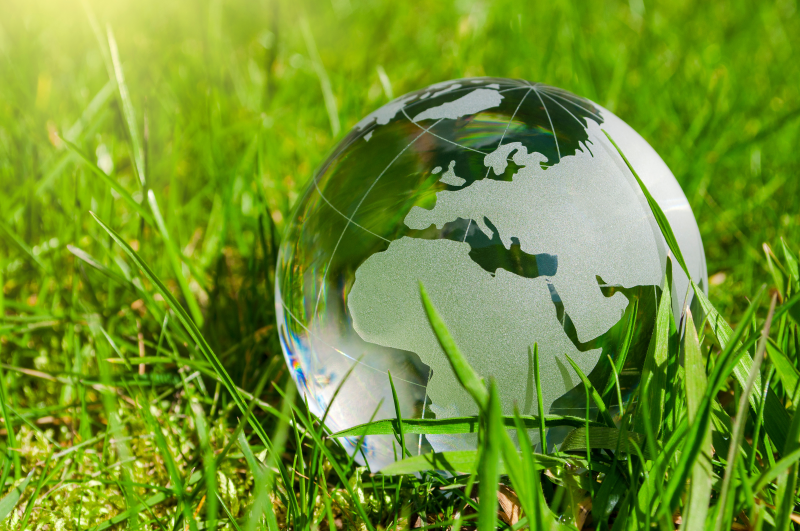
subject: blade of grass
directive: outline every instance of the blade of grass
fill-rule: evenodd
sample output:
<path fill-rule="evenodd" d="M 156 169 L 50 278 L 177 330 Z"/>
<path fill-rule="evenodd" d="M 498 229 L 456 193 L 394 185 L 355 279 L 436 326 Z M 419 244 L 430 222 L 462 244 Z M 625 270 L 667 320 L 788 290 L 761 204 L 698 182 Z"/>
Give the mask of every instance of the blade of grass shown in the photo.
<path fill-rule="evenodd" d="M 459 382 L 475 401 L 482 410 L 487 407 L 489 397 L 484 383 L 467 361 L 456 345 L 446 326 L 431 301 L 422 283 L 420 283 L 420 291 L 422 300 L 427 316 L 441 346 L 447 356 L 449 362 Z"/>
<path fill-rule="evenodd" d="M 267 529 L 272 530 L 278 530 L 277 523 L 271 501 L 269 495 L 270 486 L 268 472 L 268 467 L 256 458 L 244 434 L 240 432 L 237 441 L 253 476 L 254 488 L 252 496 L 253 501 L 250 507 L 249 514 L 245 522 L 244 531 L 255 531 L 258 527 L 263 514 L 268 520 Z"/>
<path fill-rule="evenodd" d="M 629 313 L 624 334 L 622 343 L 619 347 L 614 365 L 617 375 L 621 372 L 627 357 L 634 335 L 639 302 L 638 298 L 635 298 L 629 306 L 628 311 Z M 615 382 L 614 378 L 609 378 L 605 388 L 601 394 L 604 398 L 612 391 Z"/>
<path fill-rule="evenodd" d="M 744 324 L 750 321 L 765 291 L 766 287 L 762 286 L 753 298 L 750 306 L 741 321 L 735 332 L 719 313 L 700 288 L 693 282 L 693 289 L 703 310 L 708 317 L 708 322 L 718 341 L 724 350 L 720 356 L 722 360 L 733 348 L 741 348 L 740 340 L 746 328 Z M 767 433 L 778 448 L 783 448 L 787 440 L 788 427 L 791 422 L 791 418 L 774 391 L 770 389 L 768 393 L 764 413 L 764 426 Z M 744 352 L 733 370 L 733 375 L 741 387 L 745 387 L 753 360 L 749 353 Z M 751 394 L 749 404 L 755 413 L 759 408 L 756 397 Z M 755 386 L 761 389 L 762 385 L 760 376 L 756 376 Z M 773 318 L 779 317 L 778 309 Z"/>
<path fill-rule="evenodd" d="M 209 431 L 204 410 L 196 399 L 191 402 L 191 407 L 202 454 L 203 472 L 205 480 L 206 492 L 206 529 L 213 531 L 217 528 L 217 485 L 215 461 L 213 450 L 210 443 Z"/>
<path fill-rule="evenodd" d="M 770 339 L 768 339 L 767 346 L 767 353 L 784 388 L 788 396 L 794 404 L 798 403 L 800 388 L 800 372 L 782 350 Z"/>
<path fill-rule="evenodd" d="M 486 430 L 481 444 L 478 471 L 480 480 L 479 487 L 479 494 L 478 531 L 492 531 L 496 529 L 498 513 L 498 500 L 497 495 L 500 472 L 499 465 L 503 437 L 507 435 L 501 421 L 502 415 L 499 394 L 492 378 L 489 383 L 489 396 L 486 408 Z"/>
<path fill-rule="evenodd" d="M 781 271 L 776 267 L 777 263 L 777 259 L 769 245 L 766 242 L 761 245 L 767 261 L 767 267 L 772 277 L 773 282 L 781 297 L 782 302 L 785 298 L 786 293 L 785 288 L 785 283 Z"/>
<path fill-rule="evenodd" d="M 592 384 L 584 374 L 578 365 L 573 361 L 569 355 L 564 354 L 568 361 L 583 383 L 592 400 L 599 410 L 600 414 L 607 426 L 612 428 L 615 427 L 615 423 L 602 398 Z"/>
<path fill-rule="evenodd" d="M 62 139 L 66 148 L 76 155 L 94 174 L 98 176 L 120 196 L 132 208 L 150 225 L 154 225 L 154 221 L 150 213 L 138 202 L 133 197 L 127 190 L 114 179 L 108 175 L 93 162 L 74 144 L 68 140 Z"/>
<path fill-rule="evenodd" d="M 336 100 L 332 90 L 330 80 L 319 55 L 314 39 L 313 34 L 305 18 L 301 18 L 300 22 L 300 26 L 310 59 L 314 70 L 319 80 L 330 124 L 333 137 L 337 137 L 341 130 Z"/>
<path fill-rule="evenodd" d="M 118 89 L 118 93 L 131 144 L 131 148 L 135 171 L 138 178 L 143 189 L 146 188 L 146 179 L 144 163 L 144 156 L 143 145 L 129 91 L 124 75 L 117 45 L 111 26 L 107 26 L 107 34 L 110 56 L 113 66 L 113 72 Z"/>
<path fill-rule="evenodd" d="M 543 398 L 541 386 L 540 369 L 538 343 L 534 343 L 533 351 L 534 371 L 534 375 L 536 387 L 537 399 L 537 411 L 539 419 L 539 427 L 540 443 L 542 447 L 542 453 L 547 453 L 547 446 L 545 428 Z M 517 414 L 514 415 L 515 425 L 519 425 L 519 415 Z"/>
<path fill-rule="evenodd" d="M 217 374 L 242 413 L 246 413 L 248 408 L 241 394 L 223 366 L 200 332 L 197 326 L 180 304 L 157 276 L 152 271 L 149 267 L 127 243 L 113 230 L 92 213 L 93 217 L 134 262 L 175 312 L 179 321 L 183 326 L 200 351 Z M 250 417 L 248 421 L 265 446 L 269 447 L 269 439 L 262 426 Z"/>
<path fill-rule="evenodd" d="M 701 531 L 705 528 L 708 511 L 708 502 L 710 498 L 713 479 L 713 473 L 711 465 L 711 429 L 706 429 L 702 450 L 692 467 L 690 479 L 690 486 L 686 504 L 682 514 L 681 529 L 689 531 Z M 687 308 L 685 312 L 686 317 L 685 332 L 683 345 L 685 370 L 686 409 L 690 423 L 696 422 L 697 413 L 707 388 L 706 375 L 698 338 L 691 311 Z"/>
<path fill-rule="evenodd" d="M 540 477 L 537 471 L 537 459 L 531 446 L 526 428 L 515 406 L 515 421 L 520 454 L 523 480 L 526 486 L 528 502 L 528 507 L 524 507 L 526 514 L 533 523 L 535 529 L 546 529 L 552 521 L 553 516 L 546 504 L 541 488 Z"/>
<path fill-rule="evenodd" d="M 798 261 L 796 256 L 789 248 L 784 238 L 781 238 L 781 243 L 784 256 L 790 276 L 794 281 L 796 285 L 800 283 L 800 270 L 798 266 Z"/>
<path fill-rule="evenodd" d="M 623 434 L 621 430 L 617 428 L 605 427 L 591 427 L 589 430 L 590 444 L 589 449 L 604 449 L 623 452 L 629 454 L 633 452 L 633 448 L 629 446 L 630 441 L 640 445 L 645 441 L 645 435 L 638 433 L 627 431 Z M 586 427 L 579 427 L 569 433 L 565 438 L 560 447 L 561 452 L 581 451 L 586 450 Z M 654 460 L 662 448 L 657 445 L 655 454 L 650 453 L 645 447 L 644 457 L 649 460 Z"/>
<path fill-rule="evenodd" d="M 2 412 L 5 428 L 6 426 L 7 440 L 6 451 L 10 451 L 11 461 L 14 471 L 14 477 L 18 480 L 22 473 L 19 449 L 19 444 L 17 440 L 13 420 L 8 407 L 9 403 L 9 395 L 6 386 L 5 375 L 0 364 L 0 412 Z M 2 352 L 4 344 L 0 343 L 0 354 Z M 1 489 L 5 485 L 0 485 Z M 3 287 L 0 287 L 1 292 Z"/>
<path fill-rule="evenodd" d="M 470 417 L 459 417 L 439 419 L 417 419 L 411 418 L 403 419 L 405 434 L 445 434 L 476 433 L 479 428 L 479 417 L 474 416 Z M 393 418 L 363 424 L 334 433 L 330 437 L 335 438 L 371 435 L 391 435 L 397 431 L 396 422 Z M 542 419 L 546 428 L 565 426 L 577 427 L 585 424 L 585 418 L 574 416 L 546 415 Z M 540 417 L 535 416 L 519 416 L 526 429 L 539 429 Z M 503 416 L 502 420 L 505 427 L 512 428 L 516 427 L 515 419 L 511 416 Z M 589 425 L 598 426 L 605 424 L 591 421 Z"/>
<path fill-rule="evenodd" d="M 641 189 L 651 209 L 655 219 L 663 235 L 670 250 L 680 266 L 688 278 L 692 278 L 684 259 L 679 246 L 666 216 L 660 206 L 649 192 L 644 184 L 624 154 L 607 131 L 602 130 L 617 151 L 635 178 Z"/>
<path fill-rule="evenodd" d="M 176 279 L 193 318 L 198 328 L 202 328 L 204 320 L 198 303 L 194 294 L 191 290 L 181 267 L 181 258 L 176 244 L 172 239 L 160 211 L 155 195 L 152 190 L 148 190 L 147 194 L 148 202 L 151 208 L 156 225 L 162 237 L 166 248 L 166 252 L 170 262 Z"/>
<path fill-rule="evenodd" d="M 479 462 L 480 456 L 479 450 L 462 450 L 458 451 L 436 452 L 410 457 L 390 464 L 380 470 L 382 475 L 399 475 L 412 474 L 425 471 L 444 470 L 453 474 L 463 474 L 471 472 Z M 567 459 L 550 455 L 534 454 L 535 460 L 534 470 L 541 470 L 553 467 L 576 466 L 583 463 L 582 459 L 577 459 L 571 456 Z M 502 459 L 498 466 L 499 474 L 508 474 L 506 462 Z"/>
<path fill-rule="evenodd" d="M 26 505 L 25 510 L 19 525 L 19 529 L 27 529 L 27 523 L 30 517 L 39 495 L 47 477 L 52 457 L 52 454 L 47 456 L 46 460 L 42 469 L 40 477 L 32 494 Z"/>
<path fill-rule="evenodd" d="M 750 370 L 746 384 L 743 388 L 732 430 L 731 442 L 727 456 L 725 473 L 719 493 L 718 511 L 716 519 L 715 531 L 719 531 L 730 522 L 729 516 L 725 513 L 727 509 L 727 499 L 730 494 L 730 489 L 744 431 L 746 417 L 749 410 L 747 406 L 757 379 L 760 374 L 760 368 L 766 348 L 768 336 L 770 330 L 777 300 L 777 294 L 772 297 L 769 312 L 761 336 L 755 358 Z"/>
<path fill-rule="evenodd" d="M 31 470 L 23 481 L 4 496 L 0 501 L 0 522 L 3 522 L 14 509 L 17 505 L 21 497 L 31 480 L 35 470 Z M 0 485 L 1 488 L 5 485 Z"/>
<path fill-rule="evenodd" d="M 670 324 L 673 319 L 672 312 L 671 298 L 672 279 L 670 262 L 668 262 L 664 283 L 664 288 L 661 293 L 653 331 L 642 371 L 642 375 L 640 380 L 641 398 L 646 400 L 650 407 L 644 406 L 646 415 L 637 415 L 637 422 L 634 426 L 634 431 L 641 433 L 647 433 L 642 422 L 648 418 L 650 419 L 653 435 L 657 436 L 660 430 L 665 408 L 667 377 L 667 366 L 669 355 L 669 344 Z"/>
<path fill-rule="evenodd" d="M 782 531 L 789 530 L 792 521 L 795 517 L 793 512 L 796 504 L 797 487 L 798 477 L 798 461 L 796 460 L 788 470 L 788 472 L 780 486 L 776 502 L 777 510 L 775 521 L 775 529 Z M 796 407 L 789 427 L 786 441 L 783 450 L 783 455 L 788 455 L 800 448 L 800 408 Z"/>
<path fill-rule="evenodd" d="M 747 470 L 752 473 L 755 469 L 755 462 L 758 451 L 759 443 L 761 440 L 761 429 L 763 425 L 764 409 L 766 402 L 766 396 L 775 373 L 775 367 L 771 365 L 767 377 L 764 381 L 763 387 L 760 391 L 760 405 L 752 438 L 753 442 L 751 449 Z"/>
<path fill-rule="evenodd" d="M 387 371 L 392 394 L 396 417 L 397 426 L 400 440 L 401 454 L 401 459 L 407 456 L 411 456 L 410 452 L 406 449 L 404 428 L 402 415 L 399 401 L 390 371 Z"/>
<path fill-rule="evenodd" d="M 168 444 L 162 428 L 158 421 L 154 418 L 150 410 L 150 406 L 149 401 L 145 400 L 139 408 L 145 421 L 150 426 L 150 432 L 153 434 L 156 447 L 161 455 L 164 465 L 168 473 L 174 494 L 176 498 L 191 531 L 197 531 L 197 525 L 186 498 L 186 489 L 177 465 Z"/>

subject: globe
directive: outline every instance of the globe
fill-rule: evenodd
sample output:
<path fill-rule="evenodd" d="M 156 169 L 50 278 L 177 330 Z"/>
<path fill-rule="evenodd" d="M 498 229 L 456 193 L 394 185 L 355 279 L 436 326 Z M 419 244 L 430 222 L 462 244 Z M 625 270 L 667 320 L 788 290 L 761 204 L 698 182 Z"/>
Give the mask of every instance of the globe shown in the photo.
<path fill-rule="evenodd" d="M 543 414 L 585 415 L 585 387 L 565 356 L 569 356 L 598 388 L 607 382 L 631 313 L 635 310 L 636 329 L 619 378 L 625 401 L 636 388 L 654 323 L 655 310 L 664 282 L 670 253 L 640 186 L 603 131 L 614 139 L 668 218 L 693 278 L 705 290 L 707 275 L 701 236 L 687 199 L 667 166 L 643 138 L 608 110 L 584 98 L 550 86 L 509 79 L 477 78 L 447 81 L 404 95 L 368 115 L 338 144 L 310 182 L 290 218 L 279 255 L 276 282 L 278 326 L 283 352 L 294 380 L 310 408 L 334 432 L 375 420 L 396 417 L 388 373 L 393 380 L 403 418 L 448 418 L 478 415 L 478 407 L 458 382 L 430 324 L 419 295 L 422 284 L 462 353 L 478 374 L 496 379 L 505 414 L 539 415 L 531 350 L 538 347 Z M 376 470 L 400 457 L 394 435 L 374 435 L 342 441 L 358 460 Z M 475 433 L 440 435 L 407 435 L 404 443 L 411 454 L 475 448 Z M 675 267 L 672 305 L 677 316 L 689 301 L 688 278 Z M 552 427 L 547 444 L 557 444 L 563 433 Z M 538 432 L 530 433 L 533 444 L 538 444 Z"/>

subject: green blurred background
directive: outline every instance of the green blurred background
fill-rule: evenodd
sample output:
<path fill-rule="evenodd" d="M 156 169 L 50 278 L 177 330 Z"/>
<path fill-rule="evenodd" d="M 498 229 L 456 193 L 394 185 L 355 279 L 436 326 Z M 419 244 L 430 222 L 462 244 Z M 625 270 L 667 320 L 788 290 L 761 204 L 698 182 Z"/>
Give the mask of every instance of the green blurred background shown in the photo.
<path fill-rule="evenodd" d="M 171 482 L 162 460 L 174 455 L 182 474 L 192 473 L 195 432 L 179 376 L 199 368 L 214 376 L 173 317 L 162 335 L 164 303 L 89 212 L 93 212 L 129 242 L 191 312 L 236 384 L 264 398 L 263 407 L 280 403 L 272 386 L 263 394 L 256 382 L 289 385 L 274 328 L 273 279 L 277 245 L 291 205 L 333 145 L 363 116 L 395 97 L 435 82 L 466 76 L 518 77 L 567 89 L 606 106 L 639 131 L 666 160 L 689 198 L 705 242 L 713 303 L 735 324 L 758 285 L 772 282 L 765 243 L 783 258 L 781 236 L 795 255 L 800 249 L 800 60 L 800 19 L 797 0 L 755 1 L 467 1 L 245 0 L 156 1 L 0 0 L 0 385 L 17 417 L 6 416 L 0 447 L 13 450 L 13 479 L 18 481 L 59 448 L 95 440 L 79 459 L 57 458 L 63 478 L 110 478 L 89 488 L 48 490 L 30 524 L 67 515 L 78 503 L 88 511 L 79 523 L 103 521 L 126 507 L 115 476 L 119 462 L 104 443 L 116 414 L 132 438 L 136 465 L 131 476 L 158 489 Z M 211 447 L 225 447 L 236 424 L 232 403 L 211 379 L 197 378 L 192 385 L 209 410 Z M 157 448 L 129 387 L 151 388 L 151 405 L 168 433 L 169 445 Z M 235 493 L 249 500 L 251 482 L 240 461 L 228 460 L 219 472 L 234 478 L 224 502 L 239 512 Z M 134 356 L 164 355 L 139 373 Z M 98 383 L 111 381 L 116 394 L 102 393 Z M 263 419 L 270 434 L 276 427 L 271 413 Z"/>
<path fill-rule="evenodd" d="M 225 0 L 160 2 L 152 0 L 81 3 L 77 0 L 3 0 L 0 8 L 0 261 L 5 309 L 60 318 L 93 312 L 123 320 L 145 314 L 135 295 L 77 261 L 67 244 L 124 273 L 120 252 L 89 215 L 90 209 L 122 234 L 205 322 L 205 330 L 218 352 L 225 352 L 272 324 L 272 279 L 275 245 L 294 199 L 330 149 L 361 117 L 398 95 L 438 81 L 467 76 L 518 77 L 562 87 L 607 106 L 640 132 L 666 160 L 689 198 L 703 236 L 708 259 L 712 299 L 734 316 L 746 303 L 744 297 L 768 277 L 763 243 L 779 247 L 781 235 L 797 251 L 800 196 L 798 137 L 800 130 L 800 23 L 797 0 L 748 1 L 438 2 Z M 165 218 L 164 231 L 147 223 L 60 140 L 65 137 L 144 205 L 151 190 Z M 109 35 L 113 35 L 132 108 L 126 109 L 118 92 Z M 28 343 L 58 346 L 58 340 L 29 338 L 10 351 L 23 365 Z M 230 355 L 243 373 L 253 359 Z M 131 161 L 141 153 L 143 185 Z M 124 113 L 132 115 L 137 133 L 131 134 Z M 156 330 L 160 323 L 144 319 L 144 329 Z M 277 354 L 277 342 L 268 335 L 269 352 Z M 170 242 L 181 258 L 171 262 Z"/>

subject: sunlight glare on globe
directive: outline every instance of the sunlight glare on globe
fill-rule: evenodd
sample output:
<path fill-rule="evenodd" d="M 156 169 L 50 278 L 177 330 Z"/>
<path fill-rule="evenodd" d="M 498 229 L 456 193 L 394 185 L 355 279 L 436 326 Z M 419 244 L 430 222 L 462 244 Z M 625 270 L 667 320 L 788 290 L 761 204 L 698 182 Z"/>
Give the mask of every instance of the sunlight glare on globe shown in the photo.
<path fill-rule="evenodd" d="M 667 216 L 694 279 L 705 289 L 708 277 L 700 234 L 687 200 L 669 169 L 645 140 L 607 109 L 563 90 L 522 80 L 482 78 L 447 81 L 400 97 L 365 117 L 335 148 L 298 201 L 281 246 L 276 281 L 276 301 L 281 345 L 294 379 L 313 413 L 321 417 L 329 409 L 325 424 L 333 433 L 368 421 L 396 417 L 387 371 L 391 371 L 404 418 L 446 418 L 477 415 L 477 406 L 458 383 L 425 314 L 418 289 L 421 282 L 462 352 L 479 375 L 496 379 L 505 414 L 538 415 L 531 347 L 538 344 L 544 414 L 585 414 L 584 386 L 568 361 L 567 354 L 595 385 L 605 385 L 627 321 L 626 312 L 636 311 L 637 328 L 620 377 L 624 401 L 636 388 L 653 325 L 657 299 L 663 286 L 669 251 L 640 187 L 602 130 L 610 133 Z M 475 448 L 475 434 L 405 436 L 411 453 Z M 364 438 L 357 457 L 375 470 L 394 461 L 399 452 L 391 435 Z M 679 316 L 689 282 L 679 267 L 674 270 L 673 308 Z M 352 453 L 359 441 L 345 438 L 344 446 Z"/>

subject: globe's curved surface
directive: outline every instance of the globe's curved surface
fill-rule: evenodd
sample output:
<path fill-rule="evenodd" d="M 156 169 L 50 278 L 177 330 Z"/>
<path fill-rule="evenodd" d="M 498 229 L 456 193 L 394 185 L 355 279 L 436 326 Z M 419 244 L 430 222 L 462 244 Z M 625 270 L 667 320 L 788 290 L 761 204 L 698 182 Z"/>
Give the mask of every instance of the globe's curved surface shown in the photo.
<path fill-rule="evenodd" d="M 706 266 L 699 232 L 687 200 L 666 165 L 639 135 L 604 108 L 560 89 L 519 80 L 480 78 L 441 83 L 396 99 L 361 120 L 325 162 L 298 203 L 281 248 L 276 281 L 278 322 L 282 346 L 294 378 L 313 411 L 334 431 L 395 414 L 387 372 L 391 371 L 404 417 L 443 418 L 478 414 L 475 404 L 457 382 L 425 315 L 418 287 L 422 283 L 463 353 L 479 374 L 496 378 L 506 415 L 516 406 L 524 414 L 538 413 L 531 347 L 538 344 L 544 413 L 584 414 L 584 388 L 566 358 L 567 354 L 597 386 L 605 385 L 628 317 L 637 299 L 637 330 L 622 373 L 623 392 L 630 393 L 637 385 L 667 264 L 668 249 L 638 184 L 602 131 L 606 130 L 616 141 L 669 218 L 693 278 L 706 286 Z M 408 436 L 405 442 L 413 453 L 473 447 L 475 434 L 437 436 Z M 367 436 L 358 457 L 377 469 L 395 459 L 398 451 L 391 436 Z M 673 303 L 679 314 L 689 281 L 676 267 Z M 357 440 L 346 440 L 344 445 L 355 452 Z"/>

